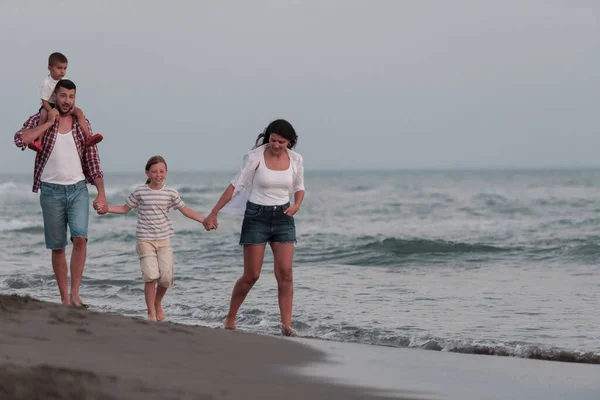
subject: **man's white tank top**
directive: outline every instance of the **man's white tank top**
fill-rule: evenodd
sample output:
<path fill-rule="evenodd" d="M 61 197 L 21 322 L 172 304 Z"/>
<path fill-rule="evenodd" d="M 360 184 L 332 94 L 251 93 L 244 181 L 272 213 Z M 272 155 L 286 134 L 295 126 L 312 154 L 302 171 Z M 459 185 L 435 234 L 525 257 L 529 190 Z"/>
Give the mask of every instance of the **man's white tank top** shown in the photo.
<path fill-rule="evenodd" d="M 65 134 L 57 133 L 56 141 L 41 176 L 41 182 L 64 185 L 71 185 L 85 179 L 82 167 L 81 162 L 73 136 L 71 131 Z"/>
<path fill-rule="evenodd" d="M 293 170 L 291 164 L 291 159 L 288 169 L 280 171 L 267 169 L 263 153 L 263 156 L 255 173 L 252 186 L 252 190 L 249 199 L 250 202 L 260 205 L 271 206 L 276 206 L 285 204 L 290 201 L 290 195 L 293 185 Z"/>

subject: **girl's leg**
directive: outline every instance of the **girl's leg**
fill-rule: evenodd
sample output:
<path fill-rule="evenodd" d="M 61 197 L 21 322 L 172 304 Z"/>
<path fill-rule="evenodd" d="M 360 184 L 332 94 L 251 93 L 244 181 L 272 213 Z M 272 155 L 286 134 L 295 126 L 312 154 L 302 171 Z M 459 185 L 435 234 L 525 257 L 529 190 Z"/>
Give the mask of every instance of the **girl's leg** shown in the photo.
<path fill-rule="evenodd" d="M 148 320 L 153 321 L 157 320 L 155 304 L 156 298 L 157 293 L 156 286 L 157 281 L 155 280 L 150 282 L 146 282 L 144 287 L 145 297 L 146 302 L 148 311 Z"/>
<path fill-rule="evenodd" d="M 162 307 L 162 300 L 167 291 L 168 288 L 160 285 L 157 286 L 155 301 L 156 320 L 158 321 L 162 321 L 165 319 L 165 315 L 164 311 Z"/>
<path fill-rule="evenodd" d="M 174 264 L 173 253 L 170 243 L 170 239 L 166 239 L 155 242 L 157 251 L 157 256 L 159 275 L 156 294 L 155 305 L 157 321 L 163 321 L 165 318 L 165 313 L 162 304 L 162 300 L 167 291 L 167 289 L 173 285 Z"/>
<path fill-rule="evenodd" d="M 275 275 L 278 285 L 278 298 L 281 317 L 282 332 L 289 336 L 286 332 L 293 332 L 290 328 L 292 319 L 293 297 L 293 280 L 292 263 L 294 251 L 294 243 L 271 243 L 271 247 L 274 255 L 274 269 Z"/>
<path fill-rule="evenodd" d="M 244 271 L 243 276 L 238 279 L 235 284 L 232 293 L 229 311 L 224 324 L 226 329 L 236 329 L 235 319 L 238 311 L 250 290 L 259 278 L 263 262 L 266 244 L 260 244 L 258 245 L 244 245 Z"/>

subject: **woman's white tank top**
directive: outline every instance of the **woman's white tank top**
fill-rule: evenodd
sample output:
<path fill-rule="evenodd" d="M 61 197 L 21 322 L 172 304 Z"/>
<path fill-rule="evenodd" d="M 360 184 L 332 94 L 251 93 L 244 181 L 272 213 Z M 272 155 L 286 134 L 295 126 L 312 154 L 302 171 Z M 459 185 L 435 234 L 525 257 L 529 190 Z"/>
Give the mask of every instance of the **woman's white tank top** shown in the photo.
<path fill-rule="evenodd" d="M 287 170 L 278 171 L 267 169 L 263 153 L 263 156 L 255 173 L 252 186 L 252 190 L 250 196 L 249 201 L 256 204 L 268 206 L 274 206 L 286 204 L 290 201 L 290 196 L 293 186 L 293 171 L 291 161 Z"/>

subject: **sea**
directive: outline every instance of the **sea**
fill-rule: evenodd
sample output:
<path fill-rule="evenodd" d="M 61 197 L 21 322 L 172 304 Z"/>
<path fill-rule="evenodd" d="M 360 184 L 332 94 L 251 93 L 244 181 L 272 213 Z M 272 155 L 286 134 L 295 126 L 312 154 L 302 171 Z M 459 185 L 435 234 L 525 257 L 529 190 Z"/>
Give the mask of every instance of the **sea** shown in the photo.
<path fill-rule="evenodd" d="M 306 199 L 295 219 L 298 238 L 294 260 L 294 300 L 293 327 L 301 337 L 380 346 L 419 348 L 426 350 L 600 364 L 600 169 L 576 170 L 354 171 L 306 171 Z M 175 255 L 175 284 L 163 300 L 168 322 L 222 328 L 234 282 L 242 273 L 242 248 L 238 245 L 242 216 L 220 214 L 218 231 L 205 232 L 202 225 L 173 210 L 170 214 L 177 232 L 171 240 Z M 44 239 L 39 196 L 31 191 L 32 174 L 0 174 L 0 293 L 26 295 L 53 303 L 60 301 Z M 135 210 L 126 215 L 95 215 L 90 216 L 88 255 L 81 288 L 82 298 L 95 310 L 146 319 L 143 284 L 135 248 Z M 237 322 L 239 330 L 271 335 L 279 335 L 279 313 L 271 250 L 267 250 L 261 277 L 241 307 Z M 178 190 L 187 205 L 206 216 L 236 172 L 171 172 L 166 183 Z M 105 182 L 109 205 L 121 205 L 132 190 L 146 179 L 142 170 L 138 173 L 106 173 Z M 95 198 L 95 189 L 90 187 L 90 199 Z"/>

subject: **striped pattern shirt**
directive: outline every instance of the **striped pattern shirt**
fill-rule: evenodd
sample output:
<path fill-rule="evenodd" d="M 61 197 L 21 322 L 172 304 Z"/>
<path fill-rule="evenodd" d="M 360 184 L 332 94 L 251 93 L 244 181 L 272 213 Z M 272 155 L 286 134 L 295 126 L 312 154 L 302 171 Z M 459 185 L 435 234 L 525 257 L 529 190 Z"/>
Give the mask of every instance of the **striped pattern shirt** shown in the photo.
<path fill-rule="evenodd" d="M 137 215 L 136 238 L 139 240 L 160 240 L 168 238 L 175 234 L 174 229 L 171 221 L 167 215 L 170 209 L 178 210 L 186 206 L 175 189 L 164 186 L 159 190 L 153 190 L 147 185 L 143 185 L 136 188 L 127 198 L 126 203 L 130 208 L 137 210 Z"/>
<path fill-rule="evenodd" d="M 85 147 L 85 136 L 81 127 L 74 116 L 73 119 L 72 132 L 86 181 L 93 184 L 96 179 L 103 178 L 103 173 L 100 166 L 100 160 L 98 150 L 96 145 L 89 147 Z M 37 193 L 41 185 L 41 179 L 42 173 L 51 154 L 58 134 L 59 120 L 57 119 L 54 125 L 47 130 L 44 134 L 43 147 L 42 152 L 38 153 L 35 158 L 34 171 L 34 179 L 32 191 Z M 14 144 L 24 150 L 28 147 L 23 142 L 22 130 L 37 128 L 41 114 L 37 113 L 29 117 L 25 122 L 22 127 L 14 136 Z M 90 123 L 87 121 L 90 132 L 92 132 Z"/>

